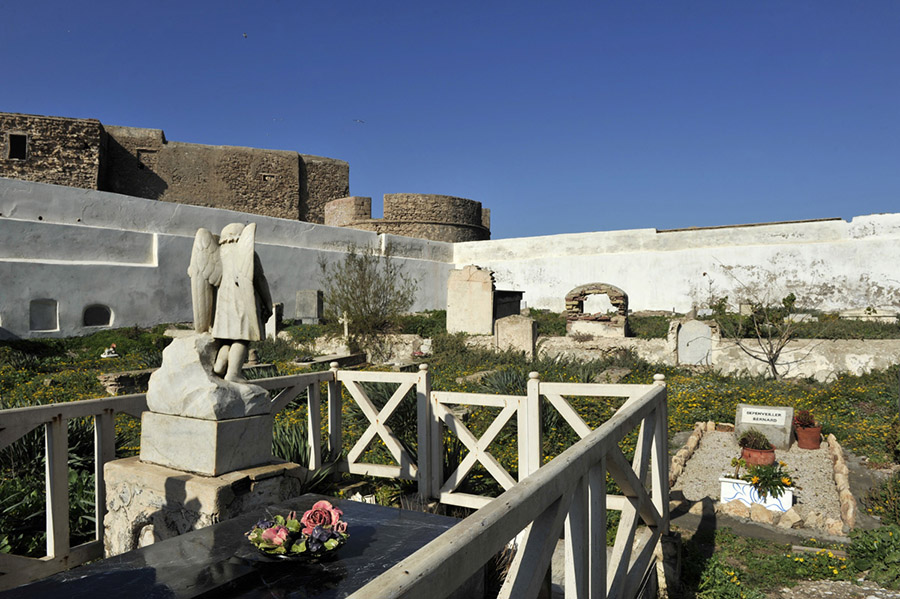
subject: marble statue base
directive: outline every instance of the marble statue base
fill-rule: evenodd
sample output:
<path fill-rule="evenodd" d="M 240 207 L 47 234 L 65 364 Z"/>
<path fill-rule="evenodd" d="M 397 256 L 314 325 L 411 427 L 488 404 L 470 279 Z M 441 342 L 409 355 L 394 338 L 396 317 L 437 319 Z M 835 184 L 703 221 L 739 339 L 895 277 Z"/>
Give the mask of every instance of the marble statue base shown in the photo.
<path fill-rule="evenodd" d="M 208 420 L 163 414 L 147 411 L 142 414 L 142 424 L 140 461 L 207 476 L 218 476 L 231 471 L 266 464 L 273 460 L 271 452 L 273 423 L 273 416 L 269 414 L 224 420 Z"/>
<path fill-rule="evenodd" d="M 217 477 L 198 476 L 157 465 L 145 463 L 135 457 L 111 461 L 105 465 L 106 499 L 107 513 L 104 520 L 104 550 L 107 557 L 122 553 L 230 519 L 242 514 L 258 512 L 263 515 L 267 507 L 301 494 L 306 469 L 293 463 L 280 461 L 266 465 L 234 471 Z"/>

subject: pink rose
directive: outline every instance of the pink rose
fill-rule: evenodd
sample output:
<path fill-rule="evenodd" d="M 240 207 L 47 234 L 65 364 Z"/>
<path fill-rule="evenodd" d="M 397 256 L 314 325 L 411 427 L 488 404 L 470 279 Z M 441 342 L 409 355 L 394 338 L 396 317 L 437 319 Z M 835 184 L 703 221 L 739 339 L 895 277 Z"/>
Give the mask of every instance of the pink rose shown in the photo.
<path fill-rule="evenodd" d="M 261 536 L 263 541 L 278 546 L 282 545 L 287 538 L 289 533 L 288 529 L 283 526 L 277 525 L 264 530 Z"/>
<path fill-rule="evenodd" d="M 311 509 L 304 513 L 301 522 L 304 526 L 302 532 L 310 535 L 316 526 L 330 527 L 339 522 L 343 514 L 341 510 L 332 506 L 328 501 L 322 500 L 313 505 Z"/>
<path fill-rule="evenodd" d="M 346 533 L 347 527 L 347 523 L 343 521 L 339 521 L 333 524 L 333 529 L 335 532 L 342 533 Z"/>

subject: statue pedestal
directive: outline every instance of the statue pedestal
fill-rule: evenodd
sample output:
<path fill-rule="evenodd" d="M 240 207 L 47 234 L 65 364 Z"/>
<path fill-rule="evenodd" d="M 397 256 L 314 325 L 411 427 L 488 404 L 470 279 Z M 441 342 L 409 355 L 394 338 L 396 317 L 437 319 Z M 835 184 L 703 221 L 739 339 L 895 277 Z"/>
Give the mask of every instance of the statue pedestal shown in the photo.
<path fill-rule="evenodd" d="M 273 418 L 271 414 L 223 420 L 207 420 L 146 411 L 142 415 L 142 425 L 140 457 L 141 461 L 207 476 L 218 476 L 228 472 L 267 463 L 273 460 L 271 452 L 272 442 Z"/>
<path fill-rule="evenodd" d="M 104 520 L 104 548 L 106 557 L 116 555 L 250 512 L 259 512 L 262 518 L 266 507 L 300 495 L 306 469 L 290 462 L 280 462 L 234 471 L 217 477 L 199 476 L 153 464 L 144 463 L 134 457 L 108 462 L 105 467 L 107 513 Z"/>

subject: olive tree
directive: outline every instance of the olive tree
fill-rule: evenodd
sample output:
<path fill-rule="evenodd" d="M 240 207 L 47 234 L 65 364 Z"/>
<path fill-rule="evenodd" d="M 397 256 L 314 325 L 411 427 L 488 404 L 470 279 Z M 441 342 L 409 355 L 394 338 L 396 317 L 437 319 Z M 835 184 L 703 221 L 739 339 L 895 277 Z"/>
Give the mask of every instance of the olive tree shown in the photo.
<path fill-rule="evenodd" d="M 329 264 L 324 261 L 319 262 L 324 282 L 324 320 L 331 334 L 343 334 L 343 322 L 347 320 L 348 344 L 353 351 L 364 350 L 379 355 L 383 347 L 383 336 L 398 331 L 401 316 L 408 312 L 414 302 L 417 284 L 404 270 L 398 261 L 392 259 L 389 246 L 382 254 L 373 249 L 350 246 L 342 260 Z"/>

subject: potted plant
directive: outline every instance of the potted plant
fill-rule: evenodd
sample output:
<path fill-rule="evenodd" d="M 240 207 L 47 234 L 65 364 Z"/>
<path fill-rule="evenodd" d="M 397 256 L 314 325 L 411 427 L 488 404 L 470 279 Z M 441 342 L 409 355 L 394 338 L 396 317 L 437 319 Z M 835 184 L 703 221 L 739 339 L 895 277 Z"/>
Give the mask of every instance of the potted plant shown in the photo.
<path fill-rule="evenodd" d="M 821 426 L 817 426 L 811 411 L 807 410 L 799 410 L 795 415 L 793 419 L 793 424 L 798 446 L 803 449 L 819 449 L 821 440 Z"/>
<path fill-rule="evenodd" d="M 738 443 L 742 449 L 741 457 L 747 464 L 758 465 L 772 465 L 775 461 L 775 454 L 774 447 L 763 433 L 755 429 L 748 429 L 742 433 L 739 438 Z"/>
<path fill-rule="evenodd" d="M 793 504 L 793 491 L 795 484 L 792 478 L 786 469 L 786 465 L 782 462 L 765 465 L 749 465 L 742 459 L 734 458 L 731 463 L 735 468 L 734 477 L 721 477 L 719 481 L 721 486 L 720 501 L 726 503 L 736 499 L 749 506 L 755 503 L 761 504 L 769 510 L 784 512 L 791 508 Z M 740 475 L 741 469 L 746 469 L 746 474 Z"/>

